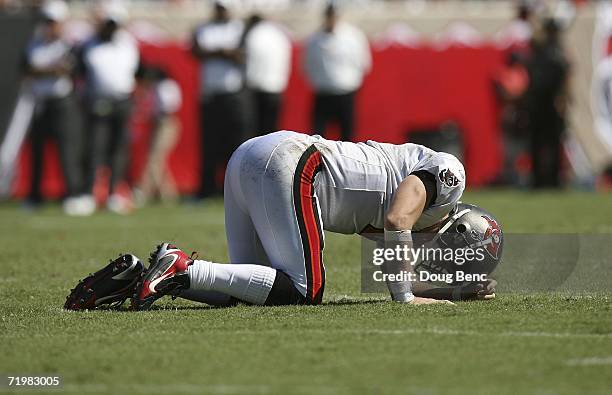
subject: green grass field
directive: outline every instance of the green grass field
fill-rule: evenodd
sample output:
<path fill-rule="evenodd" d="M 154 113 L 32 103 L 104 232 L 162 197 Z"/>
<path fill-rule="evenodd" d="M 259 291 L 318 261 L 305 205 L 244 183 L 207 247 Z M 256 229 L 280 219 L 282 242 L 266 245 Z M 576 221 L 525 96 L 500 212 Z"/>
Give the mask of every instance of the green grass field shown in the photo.
<path fill-rule="evenodd" d="M 3 248 L 0 282 L 0 374 L 60 374 L 64 380 L 63 393 L 145 394 L 471 394 L 612 394 L 612 289 L 594 294 L 500 294 L 491 302 L 462 302 L 455 306 L 409 306 L 384 301 L 384 295 L 360 294 L 360 238 L 328 234 L 326 251 L 327 281 L 324 306 L 313 307 L 237 307 L 217 310 L 182 300 L 161 299 L 150 312 L 63 312 L 64 297 L 78 279 L 100 267 L 120 252 L 132 252 L 144 259 L 159 241 L 171 240 L 187 251 L 197 250 L 201 257 L 222 261 L 227 260 L 221 201 L 215 201 L 196 206 L 150 207 L 125 218 L 101 212 L 90 218 L 67 218 L 53 205 L 34 215 L 23 212 L 16 204 L 0 205 L 0 231 Z M 612 205 L 609 195 L 505 192 L 470 192 L 464 200 L 482 205 L 497 215 L 507 232 L 612 233 Z M 603 270 L 611 270 L 610 256 L 601 256 Z"/>

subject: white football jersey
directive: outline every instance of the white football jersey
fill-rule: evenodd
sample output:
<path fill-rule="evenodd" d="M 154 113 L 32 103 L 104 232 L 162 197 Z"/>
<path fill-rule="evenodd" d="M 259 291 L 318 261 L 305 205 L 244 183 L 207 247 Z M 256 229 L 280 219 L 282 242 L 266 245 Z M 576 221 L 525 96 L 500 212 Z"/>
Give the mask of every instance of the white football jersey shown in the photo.
<path fill-rule="evenodd" d="M 459 160 L 452 155 L 435 151 L 424 146 L 409 143 L 397 145 L 372 141 L 357 143 L 327 140 L 319 136 L 298 135 L 298 138 L 305 138 L 319 150 L 323 156 L 324 167 L 315 180 L 315 190 L 318 197 L 324 228 L 330 231 L 349 234 L 359 233 L 369 225 L 382 229 L 384 225 L 384 218 L 399 184 L 412 173 L 423 170 L 432 174 L 436 178 L 437 190 L 436 199 L 426 208 L 413 229 L 418 230 L 428 227 L 439 221 L 453 209 L 463 193 L 465 186 L 465 174 L 463 166 Z"/>
<path fill-rule="evenodd" d="M 393 145 L 370 141 L 363 143 L 339 142 L 289 131 L 280 131 L 253 138 L 243 143 L 233 154 L 227 166 L 224 191 L 225 217 L 229 254 L 232 263 L 261 263 L 285 273 L 301 293 L 313 299 L 322 295 L 325 273 L 322 257 L 324 238 L 321 228 L 340 233 L 360 233 L 369 225 L 383 229 L 385 214 L 401 181 L 416 171 L 429 171 L 437 183 L 436 198 L 417 222 L 416 230 L 436 223 L 454 208 L 464 189 L 465 178 L 462 165 L 455 157 L 413 144 Z"/>

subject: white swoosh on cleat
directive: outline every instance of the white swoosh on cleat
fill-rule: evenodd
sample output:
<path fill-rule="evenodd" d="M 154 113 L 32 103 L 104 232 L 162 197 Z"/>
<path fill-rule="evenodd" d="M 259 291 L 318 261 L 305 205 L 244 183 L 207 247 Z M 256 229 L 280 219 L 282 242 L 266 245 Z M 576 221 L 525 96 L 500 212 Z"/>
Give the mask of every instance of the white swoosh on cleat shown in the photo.
<path fill-rule="evenodd" d="M 176 254 L 170 254 L 173 256 L 173 260 L 166 270 L 166 272 L 161 276 L 153 281 L 149 284 L 149 291 L 152 293 L 156 293 L 155 287 L 162 281 L 171 276 L 174 273 L 168 273 L 168 270 L 170 270 L 178 259 L 180 257 Z"/>
<path fill-rule="evenodd" d="M 156 293 L 155 287 L 162 281 L 171 276 L 173 274 L 171 273 L 166 273 L 150 283 L 149 285 L 149 289 L 151 293 Z"/>

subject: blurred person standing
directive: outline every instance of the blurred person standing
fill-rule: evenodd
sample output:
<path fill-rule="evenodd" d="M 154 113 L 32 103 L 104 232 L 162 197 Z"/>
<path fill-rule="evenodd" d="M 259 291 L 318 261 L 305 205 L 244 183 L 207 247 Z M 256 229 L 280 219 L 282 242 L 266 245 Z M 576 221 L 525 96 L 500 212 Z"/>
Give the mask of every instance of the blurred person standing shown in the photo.
<path fill-rule="evenodd" d="M 260 15 L 254 14 L 248 19 L 242 41 L 245 54 L 246 81 L 252 101 L 255 132 L 259 135 L 278 130 L 278 120 L 281 107 L 282 95 L 287 86 L 290 72 L 291 60 L 291 43 L 285 32 L 275 24 L 264 19 Z"/>
<path fill-rule="evenodd" d="M 89 200 L 93 201 L 93 189 L 99 171 L 106 165 L 110 170 L 109 195 L 106 206 L 111 211 L 124 214 L 130 210 L 130 201 L 128 197 L 120 195 L 116 190 L 117 185 L 124 179 L 128 159 L 129 137 L 128 123 L 132 106 L 132 96 L 135 86 L 135 76 L 139 63 L 139 53 L 136 40 L 121 27 L 127 18 L 127 11 L 119 1 L 98 2 L 94 10 L 96 34 L 84 44 L 80 56 L 81 69 L 86 81 L 86 106 L 88 115 L 86 169 L 86 178 L 85 187 L 90 196 Z"/>
<path fill-rule="evenodd" d="M 532 182 L 534 188 L 556 188 L 561 186 L 561 160 L 562 136 L 565 129 L 565 122 L 567 106 L 569 100 L 568 81 L 570 65 L 562 47 L 559 24 L 553 19 L 547 19 L 543 24 L 541 37 L 537 37 L 532 40 L 532 47 L 531 56 L 527 66 L 529 77 L 529 85 L 525 96 L 532 158 Z"/>
<path fill-rule="evenodd" d="M 352 139 L 354 128 L 354 116 L 355 96 L 363 81 L 364 75 L 371 69 L 371 56 L 368 41 L 364 34 L 357 28 L 345 22 L 340 22 L 336 5 L 331 2 L 325 10 L 323 28 L 307 40 L 305 59 L 305 70 L 308 79 L 315 91 L 314 106 L 312 117 L 313 131 L 323 135 L 327 124 L 331 121 L 337 121 L 340 127 L 341 135 L 341 140 L 348 141 Z"/>
<path fill-rule="evenodd" d="M 524 107 L 524 99 L 529 83 L 529 75 L 522 59 L 517 52 L 510 52 L 503 66 L 499 70 L 494 79 L 494 84 L 501 112 L 500 119 L 504 150 L 504 164 L 498 182 L 503 185 L 528 186 L 528 171 L 522 171 L 520 164 L 522 158 L 526 156 L 528 151 L 527 134 L 527 121 Z"/>
<path fill-rule="evenodd" d="M 179 136 L 179 121 L 176 115 L 182 104 L 181 90 L 177 82 L 167 76 L 165 72 L 157 68 L 148 68 L 140 66 L 137 76 L 138 80 L 144 94 L 151 103 L 151 133 L 149 143 L 148 157 L 142 177 L 134 191 L 135 203 L 140 206 L 157 197 L 164 203 L 169 203 L 176 200 L 178 196 L 174 179 L 168 167 L 168 156 L 176 144 Z"/>
<path fill-rule="evenodd" d="M 61 0 L 51 0 L 44 3 L 41 8 L 42 21 L 33 38 L 27 46 L 24 65 L 30 88 L 35 100 L 34 115 L 32 121 L 31 136 L 32 150 L 31 163 L 32 167 L 31 184 L 28 201 L 31 206 L 35 206 L 42 202 L 41 185 L 44 167 L 44 146 L 47 138 L 54 138 L 58 143 L 60 161 L 65 181 L 66 195 L 63 206 L 66 213 L 72 215 L 87 214 L 87 210 L 83 211 L 78 198 L 81 186 L 81 167 L 80 163 L 81 145 L 78 111 L 74 100 L 72 74 L 75 64 L 71 46 L 63 37 L 63 24 L 69 13 L 66 3 Z"/>
<path fill-rule="evenodd" d="M 200 78 L 201 131 L 202 135 L 201 162 L 201 179 L 198 197 L 203 198 L 222 193 L 222 184 L 217 176 L 219 171 L 224 169 L 233 151 L 249 137 L 250 107 L 247 94 L 244 89 L 244 54 L 240 46 L 245 24 L 230 17 L 229 0 L 215 0 L 212 19 L 197 28 L 193 34 L 192 54 L 201 61 Z"/>

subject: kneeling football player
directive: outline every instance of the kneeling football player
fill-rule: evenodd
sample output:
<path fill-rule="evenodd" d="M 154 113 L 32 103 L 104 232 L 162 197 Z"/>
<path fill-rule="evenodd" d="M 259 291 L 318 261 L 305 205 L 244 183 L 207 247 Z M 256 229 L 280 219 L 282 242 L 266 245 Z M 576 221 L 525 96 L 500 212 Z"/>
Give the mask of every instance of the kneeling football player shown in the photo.
<path fill-rule="evenodd" d="M 224 192 L 225 225 L 231 265 L 193 259 L 172 244 L 162 243 L 152 255 L 150 267 L 139 277 L 132 299 L 132 307 L 137 310 L 147 309 L 163 295 L 177 296 L 214 305 L 230 305 L 238 301 L 261 305 L 318 304 L 322 302 L 325 283 L 325 267 L 323 262 L 324 230 L 346 234 L 379 235 L 387 246 L 412 246 L 413 232 L 424 231 L 432 233 L 438 241 L 449 240 L 443 234 L 461 235 L 463 242 L 455 249 L 481 243 L 499 259 L 501 230 L 492 216 L 477 207 L 458 203 L 465 186 L 465 173 L 462 165 L 454 156 L 414 144 L 396 145 L 371 141 L 360 143 L 334 141 L 289 131 L 280 131 L 248 140 L 234 152 L 227 167 Z M 408 280 L 386 281 L 392 300 L 413 304 L 450 303 L 447 299 L 462 298 L 451 288 L 436 288 L 428 284 L 413 284 Z M 470 287 L 471 296 L 484 299 L 494 296 L 494 280 Z M 383 266 L 390 273 L 403 269 L 410 270 L 410 261 Z"/>

